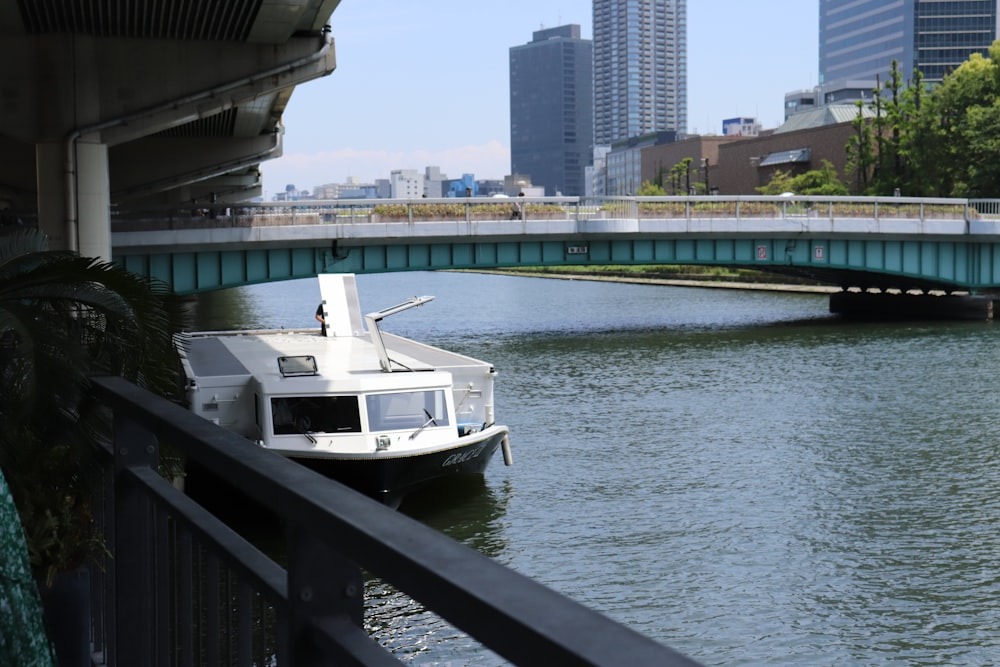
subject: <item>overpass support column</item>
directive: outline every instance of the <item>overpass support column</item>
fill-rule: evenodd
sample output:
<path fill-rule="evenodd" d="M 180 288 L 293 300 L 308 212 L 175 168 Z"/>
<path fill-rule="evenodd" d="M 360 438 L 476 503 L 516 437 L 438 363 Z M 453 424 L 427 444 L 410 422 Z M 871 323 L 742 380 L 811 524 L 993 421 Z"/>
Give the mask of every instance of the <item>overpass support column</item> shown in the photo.
<path fill-rule="evenodd" d="M 109 262 L 111 257 L 110 214 L 110 188 L 107 145 L 85 138 L 80 138 L 67 147 L 66 142 L 49 142 L 36 145 L 38 200 L 38 217 L 40 229 L 49 236 L 51 249 L 73 250 L 86 257 L 95 257 Z"/>

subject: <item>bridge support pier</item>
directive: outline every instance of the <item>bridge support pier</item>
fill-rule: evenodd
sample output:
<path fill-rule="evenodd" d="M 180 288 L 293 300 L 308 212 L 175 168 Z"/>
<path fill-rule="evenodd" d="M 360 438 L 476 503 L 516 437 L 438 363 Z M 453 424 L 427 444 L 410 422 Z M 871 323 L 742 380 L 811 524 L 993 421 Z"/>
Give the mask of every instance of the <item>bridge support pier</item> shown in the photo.
<path fill-rule="evenodd" d="M 989 321 L 993 320 L 994 300 L 991 296 L 914 294 L 885 292 L 874 293 L 868 292 L 845 292 L 831 294 L 829 304 L 830 312 L 852 319 L 875 320 L 897 320 L 914 319 L 937 320 L 972 320 Z"/>
<path fill-rule="evenodd" d="M 81 138 L 68 145 L 65 141 L 36 144 L 38 204 L 38 220 L 40 229 L 49 237 L 49 247 L 53 250 L 75 250 L 82 256 L 111 261 L 110 204 L 108 146 L 91 138 Z"/>

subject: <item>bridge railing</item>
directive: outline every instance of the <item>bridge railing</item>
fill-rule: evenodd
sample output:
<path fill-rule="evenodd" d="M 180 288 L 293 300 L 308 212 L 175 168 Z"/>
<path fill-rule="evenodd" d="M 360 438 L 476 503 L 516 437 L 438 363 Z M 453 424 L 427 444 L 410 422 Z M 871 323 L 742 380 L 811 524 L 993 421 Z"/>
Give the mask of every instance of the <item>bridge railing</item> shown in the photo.
<path fill-rule="evenodd" d="M 977 217 L 996 220 L 1000 218 L 1000 199 L 969 199 L 969 206 L 977 213 Z"/>
<path fill-rule="evenodd" d="M 93 644 L 97 663 L 111 667 L 130 665 L 377 665 L 402 664 L 364 630 L 364 571 L 381 578 L 513 664 L 613 666 L 622 665 L 695 666 L 693 661 L 505 567 L 434 530 L 267 450 L 118 378 L 96 378 L 97 395 L 113 410 L 114 430 L 103 519 L 109 552 L 105 567 L 94 571 L 96 586 Z M 278 565 L 209 511 L 170 484 L 157 470 L 161 442 L 233 487 L 241 504 L 276 518 L 283 528 L 285 568 Z"/>
<path fill-rule="evenodd" d="M 705 218 L 760 219 L 806 218 L 828 220 L 847 218 L 882 219 L 939 220 L 946 219 L 965 220 L 976 214 L 963 199 L 883 197 L 810 196 L 745 196 L 731 197 L 709 196 L 675 197 L 636 197 L 638 217 L 664 219 L 678 218 L 689 219 Z"/>
<path fill-rule="evenodd" d="M 612 219 L 622 220 L 669 219 L 695 220 L 700 219 L 809 219 L 826 220 L 849 219 L 892 220 L 967 220 L 1000 215 L 1000 204 L 995 200 L 895 197 L 799 196 L 761 196 L 607 197 L 497 197 L 321 200 L 259 203 L 249 206 L 158 212 L 117 214 L 112 221 L 114 231 L 141 231 L 195 228 L 291 226 L 343 223 L 418 222 L 501 220 L 525 221 Z"/>

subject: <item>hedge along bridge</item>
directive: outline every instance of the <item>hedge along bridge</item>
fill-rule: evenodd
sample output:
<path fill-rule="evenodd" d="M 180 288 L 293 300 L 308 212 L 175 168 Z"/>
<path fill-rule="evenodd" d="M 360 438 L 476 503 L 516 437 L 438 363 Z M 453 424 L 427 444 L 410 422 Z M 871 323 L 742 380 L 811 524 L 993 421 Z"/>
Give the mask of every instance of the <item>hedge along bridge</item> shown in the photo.
<path fill-rule="evenodd" d="M 113 259 L 132 271 L 164 281 L 180 294 L 187 294 L 261 282 L 309 277 L 324 272 L 370 273 L 421 270 L 620 265 L 695 265 L 740 267 L 808 279 L 842 288 L 845 294 L 892 294 L 977 295 L 992 304 L 990 293 L 1000 288 L 1000 201 L 901 197 L 696 196 L 688 197 L 620 197 L 587 199 L 574 197 L 460 198 L 395 200 L 340 200 L 272 203 L 245 208 L 150 216 L 120 216 L 113 221 Z"/>

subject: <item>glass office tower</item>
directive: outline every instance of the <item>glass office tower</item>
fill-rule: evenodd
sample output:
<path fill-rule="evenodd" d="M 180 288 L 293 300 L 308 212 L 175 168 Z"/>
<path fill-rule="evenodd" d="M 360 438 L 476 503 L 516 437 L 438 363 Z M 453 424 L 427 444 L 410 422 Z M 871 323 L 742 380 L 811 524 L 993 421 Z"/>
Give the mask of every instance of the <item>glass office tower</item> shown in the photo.
<path fill-rule="evenodd" d="M 687 130 L 686 0 L 593 0 L 594 58 L 594 119 L 595 141 L 596 145 L 610 145 L 616 142 L 661 131 L 672 130 L 682 133 Z"/>
<path fill-rule="evenodd" d="M 938 82 L 949 72 L 961 65 L 973 53 L 987 54 L 989 47 L 998 35 L 997 0 L 964 0 L 959 2 L 921 1 L 916 2 L 914 37 L 915 62 L 914 67 L 922 72 L 926 80 Z"/>
<path fill-rule="evenodd" d="M 509 49 L 510 92 L 511 173 L 529 175 L 533 185 L 544 185 L 547 197 L 556 195 L 581 196 L 585 194 L 585 171 L 591 162 L 593 134 L 592 41 L 580 38 L 580 25 L 572 24 L 534 32 L 530 43 Z"/>
<path fill-rule="evenodd" d="M 881 0 L 820 0 L 819 33 L 819 84 L 824 88 L 848 81 L 874 81 L 877 75 L 885 83 L 893 59 L 897 60 L 905 80 L 910 79 L 914 69 L 919 69 L 927 82 L 939 82 L 946 73 L 956 68 L 974 52 L 985 53 L 997 36 L 997 0 L 898 0 L 892 3 Z"/>

